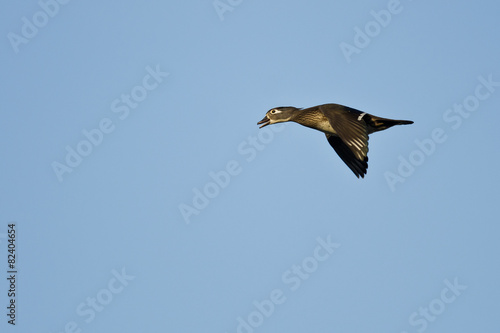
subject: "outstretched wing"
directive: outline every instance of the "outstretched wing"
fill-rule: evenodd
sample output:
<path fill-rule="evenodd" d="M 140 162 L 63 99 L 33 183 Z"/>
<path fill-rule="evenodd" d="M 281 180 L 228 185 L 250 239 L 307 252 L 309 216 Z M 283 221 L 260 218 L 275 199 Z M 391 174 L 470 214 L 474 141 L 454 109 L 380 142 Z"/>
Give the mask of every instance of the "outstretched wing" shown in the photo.
<path fill-rule="evenodd" d="M 363 159 L 359 159 L 353 152 L 351 148 L 347 146 L 343 140 L 339 137 L 334 135 L 326 134 L 327 139 L 330 144 L 334 149 L 339 156 L 344 162 L 353 172 L 359 179 L 360 175 L 363 179 L 367 172 L 368 164 L 368 156 L 364 155 Z"/>
<path fill-rule="evenodd" d="M 347 107 L 343 107 L 339 110 L 331 111 L 327 109 L 322 111 L 327 114 L 327 118 L 338 137 L 331 135 L 326 135 L 330 144 L 349 167 L 355 173 L 357 177 L 363 177 L 366 173 L 368 157 L 368 129 L 364 118 L 367 114 L 357 110 Z"/>

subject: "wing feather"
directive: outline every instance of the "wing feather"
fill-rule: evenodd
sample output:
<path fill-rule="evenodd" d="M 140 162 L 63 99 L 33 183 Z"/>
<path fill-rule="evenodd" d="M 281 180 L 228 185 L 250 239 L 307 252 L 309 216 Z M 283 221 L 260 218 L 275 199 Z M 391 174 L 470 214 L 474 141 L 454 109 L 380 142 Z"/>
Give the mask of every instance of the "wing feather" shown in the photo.
<path fill-rule="evenodd" d="M 328 134 L 326 134 L 327 139 L 330 144 L 339 156 L 358 178 L 360 177 L 364 178 L 364 176 L 367 172 L 368 164 L 368 157 L 366 156 L 361 160 L 357 158 L 351 149 L 344 142 L 340 137 Z"/>
<path fill-rule="evenodd" d="M 367 114 L 348 107 L 343 107 L 340 109 L 330 110 L 327 108 L 322 110 L 337 135 L 327 134 L 327 140 L 337 153 L 350 169 L 354 172 L 357 177 L 361 176 L 363 178 L 367 171 L 368 165 L 368 139 L 369 141 L 367 126 L 363 118 Z"/>

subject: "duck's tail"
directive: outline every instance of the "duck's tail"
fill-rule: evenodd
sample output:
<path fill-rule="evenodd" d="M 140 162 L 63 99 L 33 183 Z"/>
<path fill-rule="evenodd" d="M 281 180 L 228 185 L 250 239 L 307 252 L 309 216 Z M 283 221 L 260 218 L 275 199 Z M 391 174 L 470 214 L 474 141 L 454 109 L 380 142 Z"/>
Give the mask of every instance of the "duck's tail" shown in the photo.
<path fill-rule="evenodd" d="M 370 116 L 372 117 L 369 117 L 365 120 L 369 128 L 369 132 L 371 133 L 384 130 L 396 125 L 407 125 L 415 123 L 413 121 L 405 120 L 398 120 L 383 118 L 374 116 Z"/>

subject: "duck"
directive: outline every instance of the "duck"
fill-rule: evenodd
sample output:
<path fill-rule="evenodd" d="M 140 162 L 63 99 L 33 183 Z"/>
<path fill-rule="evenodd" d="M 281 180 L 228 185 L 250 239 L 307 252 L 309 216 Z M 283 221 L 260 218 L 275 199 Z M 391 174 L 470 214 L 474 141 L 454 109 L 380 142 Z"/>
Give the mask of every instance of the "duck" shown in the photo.
<path fill-rule="evenodd" d="M 331 103 L 305 108 L 300 108 L 289 106 L 276 107 L 269 110 L 263 119 L 257 123 L 261 128 L 273 124 L 285 122 L 294 122 L 299 124 L 319 131 L 325 133 L 328 142 L 342 160 L 358 178 L 363 178 L 367 174 L 368 164 L 368 145 L 369 135 L 375 132 L 385 130 L 396 125 L 407 125 L 415 123 L 409 120 L 399 120 L 384 118 L 372 115 L 347 106 Z"/>

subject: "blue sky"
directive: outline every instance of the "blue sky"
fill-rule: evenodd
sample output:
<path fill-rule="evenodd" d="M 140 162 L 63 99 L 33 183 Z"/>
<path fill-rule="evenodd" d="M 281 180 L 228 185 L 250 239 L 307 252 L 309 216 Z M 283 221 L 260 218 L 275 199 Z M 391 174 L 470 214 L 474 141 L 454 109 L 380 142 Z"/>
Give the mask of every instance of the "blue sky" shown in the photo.
<path fill-rule="evenodd" d="M 16 223 L 16 297 L 7 297 L 10 284 L 5 277 L 0 284 L 1 332 L 271 332 L 445 332 L 498 331 L 499 231 L 497 213 L 498 190 L 500 81 L 497 3 L 398 1 L 144 1 L 139 3 L 93 4 L 74 1 L 41 0 L 5 4 L 1 14 L 2 39 L 0 148 L 1 164 L 0 267 L 7 278 L 8 224 Z M 381 117 L 413 120 L 416 124 L 392 128 L 370 136 L 369 169 L 365 179 L 357 179 L 330 147 L 323 134 L 290 122 L 259 129 L 256 124 L 272 106 L 306 107 L 325 103 L 341 103 Z M 8 323 L 7 307 L 12 298 L 16 305 L 16 327 Z"/>

